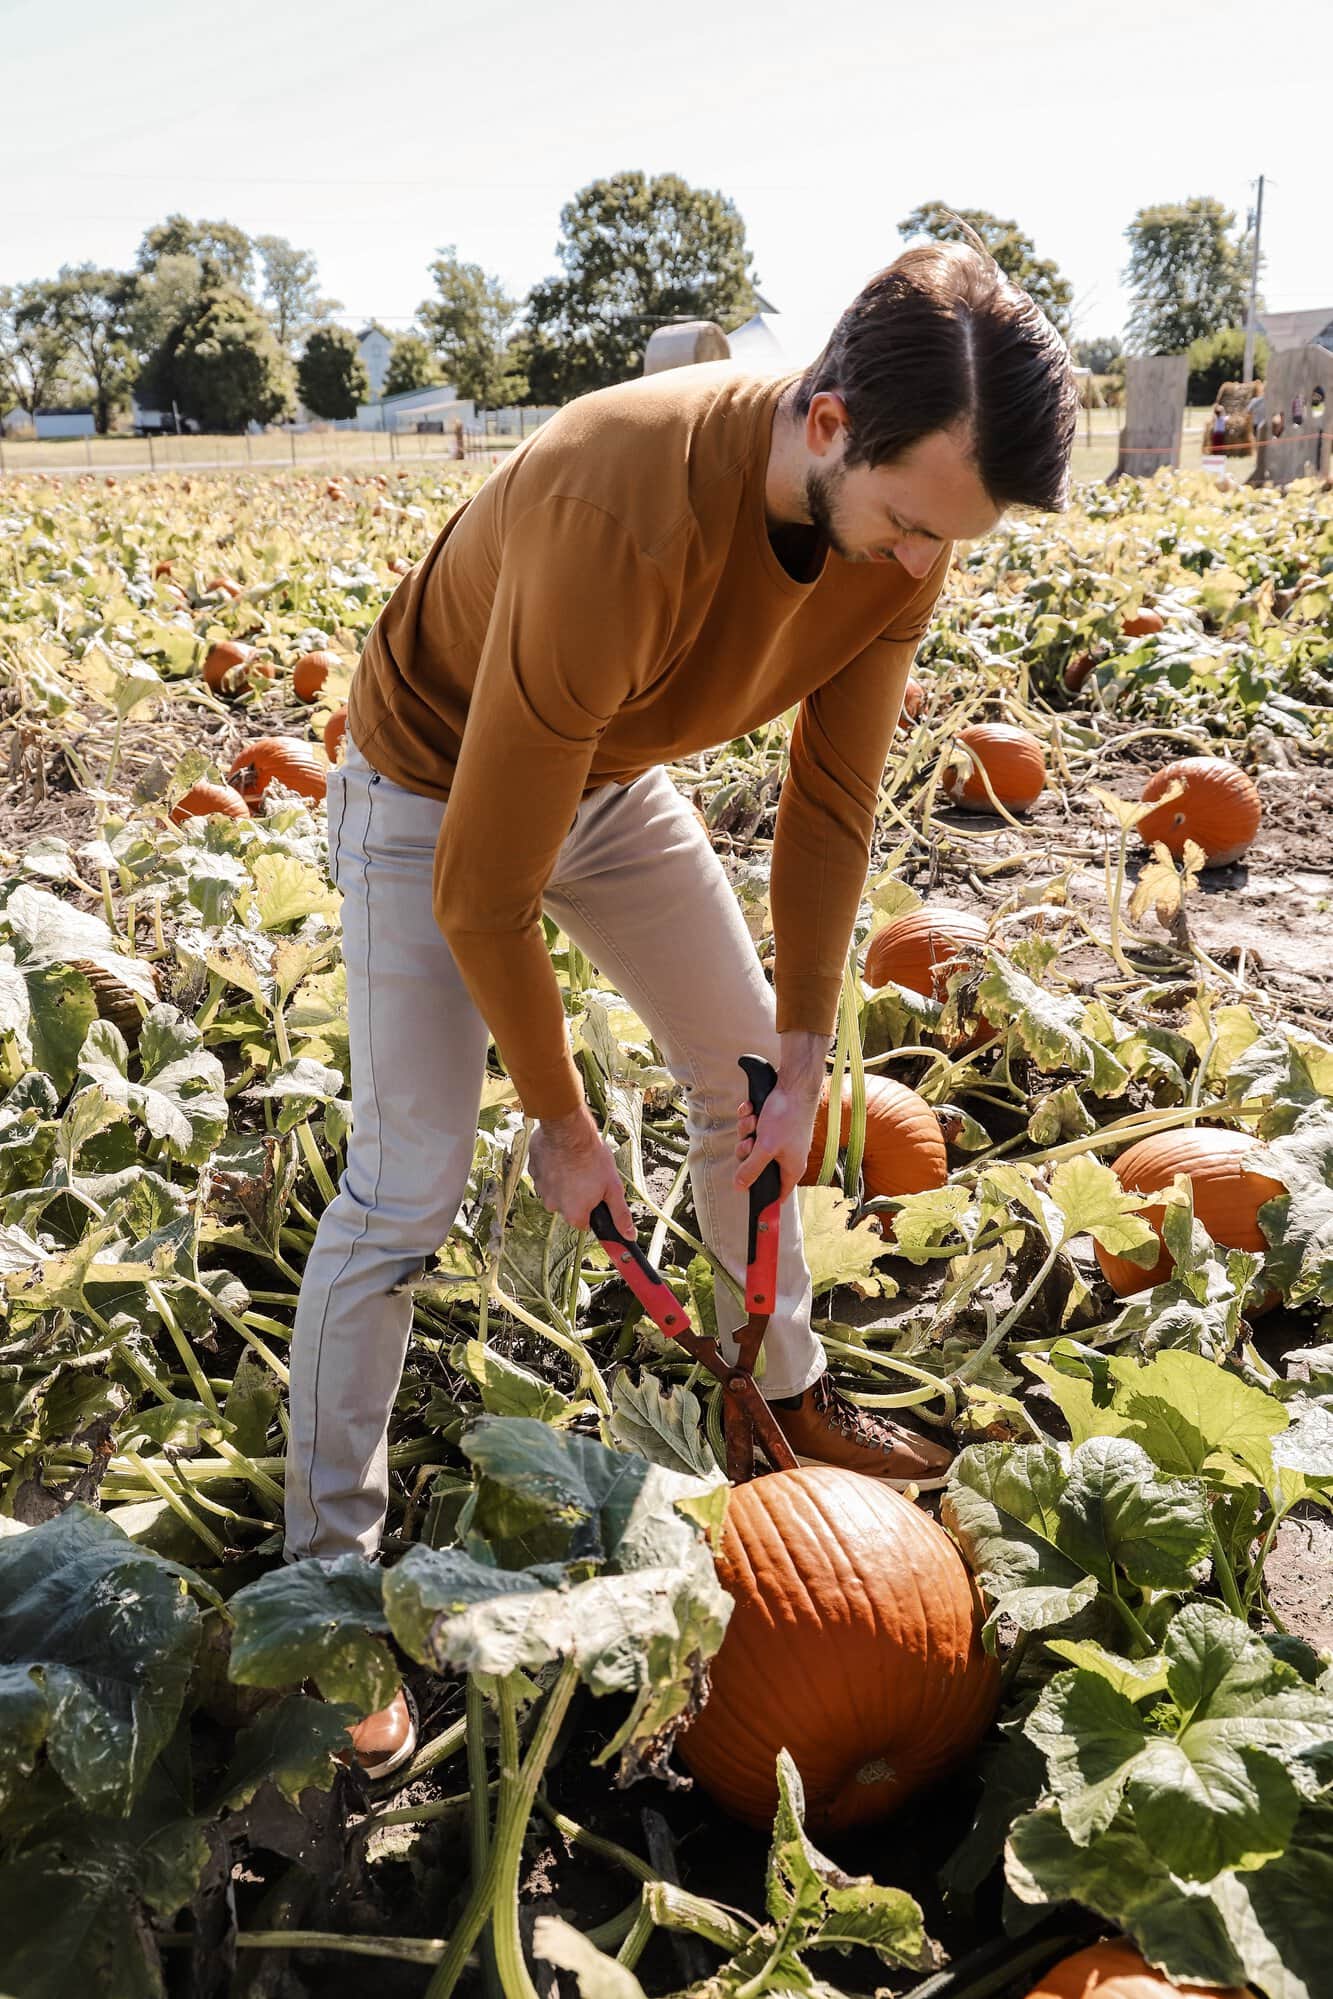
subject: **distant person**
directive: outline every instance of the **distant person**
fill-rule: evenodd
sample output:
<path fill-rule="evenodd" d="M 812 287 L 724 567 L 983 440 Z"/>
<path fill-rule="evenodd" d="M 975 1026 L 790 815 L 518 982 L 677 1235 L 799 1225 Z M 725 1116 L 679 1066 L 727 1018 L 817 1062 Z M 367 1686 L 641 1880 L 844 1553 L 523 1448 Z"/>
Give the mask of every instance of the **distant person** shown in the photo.
<path fill-rule="evenodd" d="M 1274 412 L 1271 421 L 1271 435 L 1274 440 L 1278 439 L 1284 434 L 1285 422 L 1283 411 L 1279 409 Z"/>
<path fill-rule="evenodd" d="M 1257 440 L 1261 435 L 1267 419 L 1267 407 L 1264 386 L 1261 382 L 1245 408 L 1250 420 L 1254 436 Z"/>
<path fill-rule="evenodd" d="M 1220 452 L 1225 450 L 1227 442 L 1227 418 L 1220 399 L 1213 406 L 1210 436 L 1210 445 L 1213 452 Z"/>
<path fill-rule="evenodd" d="M 1312 424 L 1322 429 L 1326 406 L 1325 392 L 1322 386 L 1316 385 L 1311 394 L 1309 412 Z"/>
<path fill-rule="evenodd" d="M 1298 390 L 1293 396 L 1291 406 L 1291 420 L 1294 427 L 1303 427 L 1305 412 L 1304 399 Z"/>
<path fill-rule="evenodd" d="M 455 460 L 464 460 L 465 452 L 464 427 L 461 419 L 456 418 L 453 427 L 453 456 Z"/>

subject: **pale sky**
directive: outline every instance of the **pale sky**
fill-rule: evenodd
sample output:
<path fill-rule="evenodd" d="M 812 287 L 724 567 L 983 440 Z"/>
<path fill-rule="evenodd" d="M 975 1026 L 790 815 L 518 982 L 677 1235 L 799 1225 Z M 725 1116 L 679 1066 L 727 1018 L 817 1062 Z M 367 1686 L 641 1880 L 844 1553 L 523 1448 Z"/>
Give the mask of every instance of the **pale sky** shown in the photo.
<path fill-rule="evenodd" d="M 318 256 L 323 291 L 344 301 L 346 321 L 405 326 L 428 291 L 428 261 L 446 243 L 500 276 L 516 296 L 553 270 L 561 204 L 589 180 L 622 170 L 669 171 L 732 196 L 745 220 L 761 289 L 782 313 L 788 353 L 803 362 L 862 283 L 901 248 L 896 222 L 930 198 L 1014 217 L 1075 284 L 1077 336 L 1122 330 L 1124 228 L 1140 205 L 1213 194 L 1244 217 L 1256 175 L 1265 173 L 1263 288 L 1271 310 L 1333 304 L 1333 77 L 1317 0 L 1121 1 L 1093 8 L 1072 0 L 947 0 L 941 5 L 715 0 L 707 7 L 613 0 L 400 0 L 382 10 L 354 0 L 0 0 L 0 283 L 53 275 L 63 261 L 129 265 L 144 228 L 174 209 L 285 236 Z"/>

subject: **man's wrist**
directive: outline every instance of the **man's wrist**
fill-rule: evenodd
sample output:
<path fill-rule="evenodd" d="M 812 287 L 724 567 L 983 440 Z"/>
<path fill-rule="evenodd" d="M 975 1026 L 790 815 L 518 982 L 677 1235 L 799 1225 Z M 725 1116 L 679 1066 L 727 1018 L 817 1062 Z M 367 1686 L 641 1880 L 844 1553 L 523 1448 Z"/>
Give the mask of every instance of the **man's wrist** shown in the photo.
<path fill-rule="evenodd" d="M 600 1132 L 586 1104 L 581 1104 L 571 1111 L 556 1117 L 541 1118 L 538 1122 L 541 1130 L 546 1138 L 562 1149 L 575 1150 L 600 1143 Z"/>
<path fill-rule="evenodd" d="M 790 1030 L 779 1035 L 779 1084 L 788 1094 L 817 1100 L 825 1078 L 830 1036 L 801 1030 Z"/>

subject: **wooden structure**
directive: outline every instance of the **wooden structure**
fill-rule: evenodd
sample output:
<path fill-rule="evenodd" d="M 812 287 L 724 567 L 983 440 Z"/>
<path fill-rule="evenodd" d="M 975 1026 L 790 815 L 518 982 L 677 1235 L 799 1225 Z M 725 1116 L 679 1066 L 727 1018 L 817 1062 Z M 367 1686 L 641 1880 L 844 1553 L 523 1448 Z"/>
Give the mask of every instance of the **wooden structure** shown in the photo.
<path fill-rule="evenodd" d="M 1284 484 L 1301 477 L 1328 476 L 1333 470 L 1333 351 L 1320 343 L 1272 353 L 1265 391 L 1267 413 L 1256 451 L 1256 464 L 1249 483 Z M 1311 398 L 1316 387 L 1323 389 L 1324 405 L 1322 415 L 1311 414 Z M 1299 406 L 1304 420 L 1298 425 L 1294 420 L 1294 410 Z M 1282 416 L 1281 435 L 1275 436 L 1275 418 Z"/>
<path fill-rule="evenodd" d="M 1189 366 L 1185 354 L 1129 359 L 1126 365 L 1126 422 L 1120 433 L 1116 474 L 1128 473 L 1136 477 L 1150 476 L 1162 466 L 1179 467 Z"/>
<path fill-rule="evenodd" d="M 729 359 L 730 349 L 726 335 L 714 321 L 696 320 L 661 326 L 652 333 L 646 347 L 643 368 L 645 376 L 673 367 Z"/>

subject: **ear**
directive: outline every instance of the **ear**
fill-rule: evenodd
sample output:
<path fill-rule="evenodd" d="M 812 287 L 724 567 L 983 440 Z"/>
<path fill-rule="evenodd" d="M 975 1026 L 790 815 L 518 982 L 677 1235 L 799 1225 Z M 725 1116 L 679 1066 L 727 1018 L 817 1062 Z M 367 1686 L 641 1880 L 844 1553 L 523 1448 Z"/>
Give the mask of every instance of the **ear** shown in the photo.
<path fill-rule="evenodd" d="M 824 457 L 838 449 L 839 439 L 850 434 L 850 418 L 844 401 L 837 392 L 821 391 L 813 397 L 806 417 L 805 440 L 808 450 L 816 457 Z"/>

